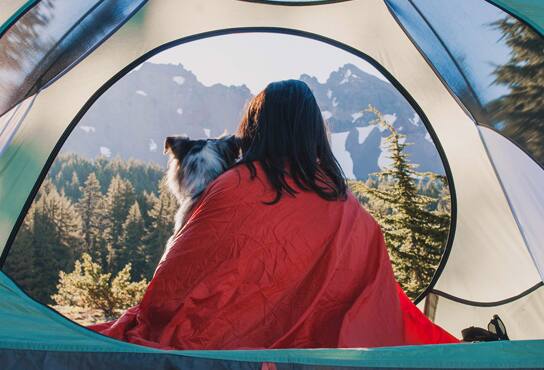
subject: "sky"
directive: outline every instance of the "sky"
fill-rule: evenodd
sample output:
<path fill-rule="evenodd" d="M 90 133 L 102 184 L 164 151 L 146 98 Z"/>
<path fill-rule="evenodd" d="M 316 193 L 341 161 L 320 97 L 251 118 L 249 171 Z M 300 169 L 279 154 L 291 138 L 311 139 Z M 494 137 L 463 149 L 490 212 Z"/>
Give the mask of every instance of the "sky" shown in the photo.
<path fill-rule="evenodd" d="M 216 36 L 179 45 L 163 52 L 151 58 L 148 62 L 164 64 L 176 64 L 180 63 L 187 69 L 191 70 L 203 84 L 208 86 L 218 82 L 227 85 L 240 85 L 245 84 L 254 95 L 261 90 L 271 81 L 293 78 L 298 79 L 302 73 L 317 77 L 320 82 L 325 82 L 330 73 L 347 63 L 352 63 L 364 71 L 387 81 L 375 68 L 361 58 L 329 44 L 304 37 L 274 33 L 263 33 L 259 32 Z"/>

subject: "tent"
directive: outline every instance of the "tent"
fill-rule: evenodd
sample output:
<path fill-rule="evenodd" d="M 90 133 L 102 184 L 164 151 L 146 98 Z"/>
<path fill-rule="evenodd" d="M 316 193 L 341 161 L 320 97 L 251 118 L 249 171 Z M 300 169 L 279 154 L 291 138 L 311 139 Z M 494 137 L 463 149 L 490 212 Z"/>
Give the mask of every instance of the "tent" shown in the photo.
<path fill-rule="evenodd" d="M 495 312 L 507 323 L 511 342 L 366 349 L 279 350 L 263 351 L 161 351 L 120 342 L 84 329 L 28 296 L 6 275 L 0 272 L 0 363 L 2 368 L 150 368 L 261 368 L 271 362 L 278 368 L 350 367 L 369 368 L 544 368 L 544 257 L 542 221 L 544 217 L 544 112 L 542 108 L 544 61 L 544 3 L 538 0 L 465 0 L 456 2 L 429 0 L 253 1 L 233 0 L 83 0 L 6 0 L 0 9 L 0 122 L 0 267 L 5 261 L 16 234 L 57 153 L 83 115 L 104 92 L 139 63 L 172 46 L 214 36 L 250 32 L 282 33 L 312 38 L 343 49 L 368 61 L 388 78 L 419 113 L 439 151 L 449 180 L 452 202 L 452 225 L 446 249 L 432 282 L 416 303 L 432 307 L 435 322 L 456 334 L 469 323 L 484 325 Z M 501 26 L 512 28 L 500 45 L 482 27 L 499 18 L 507 20 Z M 507 66 L 499 77 L 489 77 L 489 69 L 501 64 Z M 502 91 L 492 79 L 502 79 Z"/>

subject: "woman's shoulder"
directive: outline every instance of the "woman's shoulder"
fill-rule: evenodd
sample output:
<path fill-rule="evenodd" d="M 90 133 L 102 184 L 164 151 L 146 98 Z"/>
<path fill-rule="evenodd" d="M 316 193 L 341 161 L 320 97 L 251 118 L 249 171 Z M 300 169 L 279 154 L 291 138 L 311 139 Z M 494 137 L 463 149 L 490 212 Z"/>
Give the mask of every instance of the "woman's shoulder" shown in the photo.
<path fill-rule="evenodd" d="M 347 197 L 346 202 L 348 206 L 353 208 L 357 210 L 361 219 L 373 228 L 381 229 L 381 227 L 377 220 L 373 217 L 371 213 L 362 205 L 354 194 L 348 188 L 347 193 Z"/>
<path fill-rule="evenodd" d="M 259 175 L 259 169 L 256 165 L 257 172 L 257 176 L 253 177 L 251 172 L 246 164 L 238 164 L 224 172 L 219 176 L 210 184 L 205 192 L 210 195 L 214 194 L 235 195 L 238 193 L 246 195 L 257 192 L 261 193 L 265 190 L 266 184 Z"/>

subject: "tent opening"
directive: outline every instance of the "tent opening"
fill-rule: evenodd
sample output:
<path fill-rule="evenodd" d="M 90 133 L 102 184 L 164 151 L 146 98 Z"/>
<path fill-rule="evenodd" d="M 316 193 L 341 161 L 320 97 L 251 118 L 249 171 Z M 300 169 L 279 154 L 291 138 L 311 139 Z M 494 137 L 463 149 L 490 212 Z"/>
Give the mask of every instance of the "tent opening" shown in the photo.
<path fill-rule="evenodd" d="M 397 278 L 413 300 L 424 294 L 441 264 L 441 259 L 447 247 L 453 218 L 451 185 L 443 158 L 422 114 L 374 62 L 324 42 L 296 35 L 271 32 L 245 32 L 218 35 L 176 45 L 153 55 L 120 78 L 95 101 L 71 130 L 50 168 L 18 232 L 3 269 L 34 298 L 82 325 L 113 319 L 140 299 L 172 233 L 177 203 L 164 182 L 166 159 L 162 151 L 166 135 L 183 134 L 195 139 L 207 139 L 235 131 L 248 100 L 272 81 L 292 78 L 304 81 L 313 91 L 329 129 L 331 147 L 349 181 L 350 189 L 382 225 Z M 394 174 L 402 162 L 406 165 L 410 185 L 401 185 Z M 400 234 L 418 243 L 409 245 L 395 236 Z M 417 200 L 403 196 L 409 191 Z"/>

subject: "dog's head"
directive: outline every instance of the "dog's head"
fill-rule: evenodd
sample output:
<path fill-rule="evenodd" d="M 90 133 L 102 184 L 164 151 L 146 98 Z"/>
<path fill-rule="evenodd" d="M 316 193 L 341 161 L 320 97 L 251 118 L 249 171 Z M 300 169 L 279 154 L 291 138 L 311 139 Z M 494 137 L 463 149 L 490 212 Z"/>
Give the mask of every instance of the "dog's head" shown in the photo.
<path fill-rule="evenodd" d="M 192 140 L 185 136 L 170 136 L 166 138 L 164 148 L 164 153 L 169 155 L 169 165 L 168 178 L 170 189 L 178 198 L 190 196 L 193 197 L 198 196 L 206 187 L 210 182 L 234 164 L 239 154 L 240 149 L 238 139 L 232 135 L 230 136 L 224 136 L 216 139 L 196 140 Z"/>

